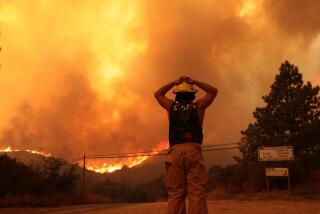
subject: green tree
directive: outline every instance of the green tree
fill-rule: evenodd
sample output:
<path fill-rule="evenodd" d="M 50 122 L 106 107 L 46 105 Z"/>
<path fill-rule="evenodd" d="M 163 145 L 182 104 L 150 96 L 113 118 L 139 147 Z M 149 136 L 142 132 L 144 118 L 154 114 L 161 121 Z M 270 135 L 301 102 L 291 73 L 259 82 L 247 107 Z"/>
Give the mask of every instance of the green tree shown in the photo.
<path fill-rule="evenodd" d="M 296 159 L 306 163 L 320 164 L 320 107 L 319 86 L 313 87 L 310 82 L 304 84 L 302 76 L 297 67 L 287 61 L 280 66 L 280 73 L 276 75 L 275 81 L 271 86 L 271 90 L 269 94 L 262 97 L 266 104 L 264 107 L 257 107 L 253 115 L 256 121 L 249 124 L 246 130 L 241 132 L 242 136 L 239 143 L 240 150 L 242 154 L 242 158 L 236 157 L 236 160 L 244 164 L 254 164 L 257 160 L 257 151 L 259 146 L 279 146 L 290 145 L 294 146 L 294 150 Z"/>
<path fill-rule="evenodd" d="M 75 165 L 70 165 L 64 160 L 60 158 L 50 157 L 46 158 L 45 157 L 45 162 L 44 173 L 46 177 L 48 182 L 54 190 L 66 193 L 69 193 L 73 191 L 76 185 L 76 182 L 78 178 L 75 171 L 76 167 Z"/>

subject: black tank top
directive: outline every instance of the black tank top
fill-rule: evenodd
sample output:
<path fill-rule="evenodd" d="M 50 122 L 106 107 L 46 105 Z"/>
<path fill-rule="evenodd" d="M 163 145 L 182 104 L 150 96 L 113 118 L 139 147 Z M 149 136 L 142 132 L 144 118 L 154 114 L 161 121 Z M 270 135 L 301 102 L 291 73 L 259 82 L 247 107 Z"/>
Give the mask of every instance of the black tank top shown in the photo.
<path fill-rule="evenodd" d="M 183 105 L 178 102 L 174 102 L 171 107 L 169 114 L 169 143 L 171 148 L 174 145 L 188 142 L 192 142 L 202 144 L 203 138 L 202 128 L 199 121 L 198 114 L 198 109 L 194 103 Z"/>

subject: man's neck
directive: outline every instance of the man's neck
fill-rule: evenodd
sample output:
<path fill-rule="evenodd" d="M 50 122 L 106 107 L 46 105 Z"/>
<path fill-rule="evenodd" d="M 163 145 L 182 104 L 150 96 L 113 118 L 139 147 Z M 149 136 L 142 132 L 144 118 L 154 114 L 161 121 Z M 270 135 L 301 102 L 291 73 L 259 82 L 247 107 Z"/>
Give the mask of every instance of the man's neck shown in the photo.
<path fill-rule="evenodd" d="M 193 104 L 193 101 L 191 100 L 192 101 L 188 100 L 189 101 L 185 100 L 176 101 L 182 105 L 188 105 Z"/>

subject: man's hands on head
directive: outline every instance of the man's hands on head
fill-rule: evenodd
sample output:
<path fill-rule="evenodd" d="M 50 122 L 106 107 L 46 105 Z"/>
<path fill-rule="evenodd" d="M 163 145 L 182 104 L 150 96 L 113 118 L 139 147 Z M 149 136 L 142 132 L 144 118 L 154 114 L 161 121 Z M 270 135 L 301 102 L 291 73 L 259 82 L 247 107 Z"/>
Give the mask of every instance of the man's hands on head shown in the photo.
<path fill-rule="evenodd" d="M 182 83 L 182 82 L 186 82 L 190 84 L 193 84 L 197 86 L 206 92 L 206 95 L 198 100 L 196 102 L 199 108 L 203 110 L 211 104 L 215 98 L 217 94 L 217 89 L 214 87 L 206 83 L 191 79 L 190 77 L 186 76 L 181 76 L 180 78 L 167 84 L 163 86 L 158 90 L 154 93 L 155 98 L 157 99 L 160 105 L 169 111 L 172 103 L 173 103 L 173 100 L 169 99 L 165 95 L 171 88 Z"/>
<path fill-rule="evenodd" d="M 175 81 L 174 80 L 175 85 L 178 85 L 182 83 L 182 82 L 186 82 L 190 84 L 194 84 L 194 79 L 193 81 L 190 77 L 186 76 L 181 76 L 180 78 Z"/>
<path fill-rule="evenodd" d="M 188 77 L 189 78 L 185 79 L 185 83 L 186 82 L 190 84 L 196 84 L 196 81 Z"/>
<path fill-rule="evenodd" d="M 191 78 L 186 76 L 181 76 L 180 78 L 167 84 L 163 86 L 154 93 L 154 95 L 157 100 L 162 107 L 169 111 L 173 102 L 174 101 L 170 99 L 165 96 L 165 95 L 170 89 L 176 85 L 178 85 L 182 83 L 183 82 L 192 82 Z"/>
<path fill-rule="evenodd" d="M 203 97 L 197 100 L 196 102 L 199 108 L 199 109 L 204 110 L 212 103 L 215 98 L 217 94 L 217 89 L 214 87 L 206 83 L 199 81 L 193 79 L 187 76 L 182 76 L 175 82 L 178 84 L 182 84 L 180 83 L 184 82 L 198 86 L 200 88 L 206 92 L 206 95 Z"/>

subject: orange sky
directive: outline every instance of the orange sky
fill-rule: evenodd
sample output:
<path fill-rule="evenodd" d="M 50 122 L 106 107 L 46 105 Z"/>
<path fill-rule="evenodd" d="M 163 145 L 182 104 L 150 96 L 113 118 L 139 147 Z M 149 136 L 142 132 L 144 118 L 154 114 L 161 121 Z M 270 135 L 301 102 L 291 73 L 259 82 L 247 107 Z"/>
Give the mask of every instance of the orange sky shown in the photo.
<path fill-rule="evenodd" d="M 298 66 L 305 79 L 319 86 L 320 78 L 320 16 L 318 15 L 319 1 L 280 0 L 242 0 L 214 1 L 210 0 L 170 1 L 157 0 L 151 1 L 63 1 L 23 0 L 19 1 L 1 0 L 0 14 L 1 34 L 1 45 L 0 98 L 2 102 L 0 113 L 0 148 L 10 146 L 21 149 L 35 149 L 66 157 L 77 157 L 85 152 L 91 154 L 127 151 L 147 150 L 158 147 L 160 143 L 167 139 L 167 116 L 153 98 L 153 92 L 162 85 L 184 74 L 209 83 L 219 88 L 219 94 L 215 102 L 207 112 L 204 127 L 205 143 L 227 143 L 237 141 L 240 135 L 240 130 L 245 129 L 252 117 L 252 113 L 256 106 L 262 105 L 262 95 L 267 93 L 281 62 L 287 59 Z"/>

